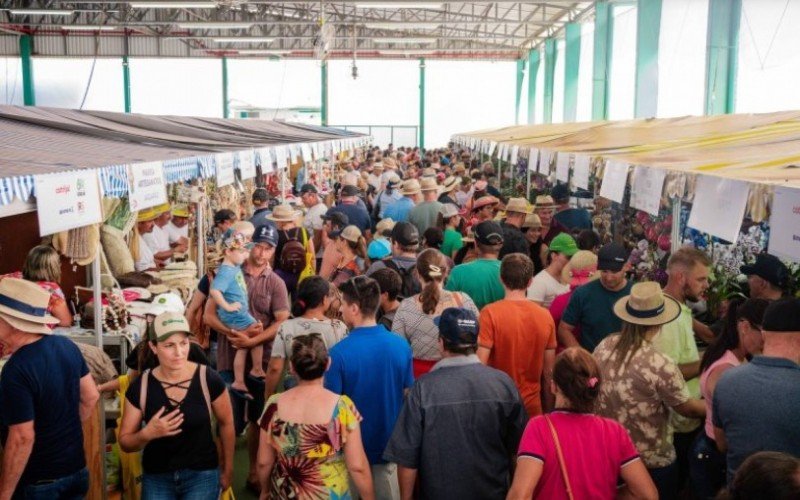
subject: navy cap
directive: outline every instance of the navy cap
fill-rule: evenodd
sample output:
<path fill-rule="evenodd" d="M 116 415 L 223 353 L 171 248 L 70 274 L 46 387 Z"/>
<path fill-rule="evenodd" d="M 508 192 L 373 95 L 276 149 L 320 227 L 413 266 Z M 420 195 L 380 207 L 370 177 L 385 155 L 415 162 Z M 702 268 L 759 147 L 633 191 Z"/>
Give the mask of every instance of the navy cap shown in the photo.
<path fill-rule="evenodd" d="M 300 194 L 313 193 L 318 193 L 318 191 L 316 187 L 312 184 L 307 183 L 307 184 L 302 185 L 299 191 Z"/>
<path fill-rule="evenodd" d="M 360 191 L 358 187 L 351 185 L 347 185 L 343 187 L 341 192 L 341 196 L 348 197 L 358 196 L 360 193 Z"/>
<path fill-rule="evenodd" d="M 564 183 L 557 184 L 552 190 L 551 195 L 555 201 L 562 201 L 568 199 L 570 195 L 570 191 L 568 185 Z"/>
<path fill-rule="evenodd" d="M 619 243 L 610 243 L 600 248 L 598 255 L 598 271 L 605 271 L 620 272 L 628 260 L 629 255 L 626 249 Z"/>
<path fill-rule="evenodd" d="M 322 219 L 331 222 L 332 226 L 342 229 L 349 224 L 349 217 L 341 211 L 337 210 L 333 207 L 334 208 L 329 209 L 325 214 L 321 216 Z"/>
<path fill-rule="evenodd" d="M 265 243 L 270 245 L 276 247 L 278 243 L 278 232 L 276 227 L 272 224 L 264 224 L 257 227 L 256 228 L 251 241 L 256 244 L 261 243 Z"/>
<path fill-rule="evenodd" d="M 740 271 L 746 275 L 756 275 L 767 281 L 776 287 L 783 289 L 787 287 L 789 280 L 789 271 L 785 264 L 778 258 L 770 254 L 762 254 L 757 255 L 755 263 L 751 265 L 745 265 L 741 266 Z"/>
<path fill-rule="evenodd" d="M 481 222 L 474 227 L 473 231 L 476 242 L 486 245 L 501 245 L 504 241 L 502 228 L 497 222 L 489 220 Z"/>
<path fill-rule="evenodd" d="M 455 345 L 473 345 L 477 343 L 479 328 L 478 320 L 475 314 L 470 310 L 463 308 L 446 308 L 439 317 L 434 320 L 439 329 L 439 334 L 448 344 Z"/>

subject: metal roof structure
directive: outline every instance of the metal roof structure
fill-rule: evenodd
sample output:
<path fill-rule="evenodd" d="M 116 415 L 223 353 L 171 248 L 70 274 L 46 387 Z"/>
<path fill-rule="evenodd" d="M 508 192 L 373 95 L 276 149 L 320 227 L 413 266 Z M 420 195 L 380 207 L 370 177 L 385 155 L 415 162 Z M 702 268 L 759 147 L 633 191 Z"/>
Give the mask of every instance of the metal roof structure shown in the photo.
<path fill-rule="evenodd" d="M 530 49 L 538 47 L 546 37 L 558 34 L 567 22 L 577 21 L 593 14 L 594 1 L 550 0 L 472 2 L 399 0 L 395 1 L 348 0 L 309 2 L 287 2 L 263 0 L 167 1 L 100 1 L 0 0 L 0 55 L 13 56 L 20 53 L 18 39 L 21 34 L 33 35 L 33 55 L 53 57 L 265 57 L 335 59 L 394 58 L 469 59 L 513 60 L 525 57 Z"/>

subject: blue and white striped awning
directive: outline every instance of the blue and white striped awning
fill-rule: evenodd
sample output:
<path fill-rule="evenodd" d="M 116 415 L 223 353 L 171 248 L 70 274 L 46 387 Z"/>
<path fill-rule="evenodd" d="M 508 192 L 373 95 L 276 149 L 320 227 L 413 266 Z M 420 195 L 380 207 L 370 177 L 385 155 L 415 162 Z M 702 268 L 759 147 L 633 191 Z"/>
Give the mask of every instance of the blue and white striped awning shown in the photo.
<path fill-rule="evenodd" d="M 169 184 L 180 182 L 184 182 L 195 178 L 200 177 L 200 169 L 197 156 L 175 160 L 170 160 L 164 161 L 163 166 L 165 181 Z"/>
<path fill-rule="evenodd" d="M 112 197 L 119 198 L 127 195 L 129 190 L 129 183 L 127 165 L 117 165 L 99 169 L 99 173 L 101 182 L 102 193 L 104 197 Z"/>
<path fill-rule="evenodd" d="M 0 205 L 6 205 L 11 203 L 16 197 L 22 201 L 27 201 L 32 195 L 34 187 L 34 179 L 32 175 L 27 176 L 21 176 L 9 177 L 0 179 Z"/>

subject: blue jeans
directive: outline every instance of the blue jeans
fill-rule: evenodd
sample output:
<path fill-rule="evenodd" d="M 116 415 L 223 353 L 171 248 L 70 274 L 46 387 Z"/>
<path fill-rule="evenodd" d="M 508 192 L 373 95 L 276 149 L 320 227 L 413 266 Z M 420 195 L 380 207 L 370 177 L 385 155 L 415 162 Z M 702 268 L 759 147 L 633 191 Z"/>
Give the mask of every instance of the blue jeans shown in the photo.
<path fill-rule="evenodd" d="M 142 500 L 206 500 L 218 498 L 220 492 L 219 469 L 214 469 L 198 471 L 187 469 L 182 469 L 171 473 L 151 474 L 144 473 L 142 477 Z"/>
<path fill-rule="evenodd" d="M 705 432 L 701 432 L 694 442 L 690 452 L 689 460 L 692 489 L 698 499 L 715 499 L 718 491 L 726 485 L 726 478 L 727 470 L 725 454 L 718 451 L 715 441 L 708 437 Z"/>
<path fill-rule="evenodd" d="M 89 474 L 87 468 L 83 469 L 75 473 L 53 481 L 34 483 L 23 488 L 21 498 L 28 500 L 80 500 L 84 498 L 88 492 L 89 484 Z"/>
<path fill-rule="evenodd" d="M 658 491 L 660 500 L 673 500 L 677 498 L 678 490 L 678 470 L 677 463 L 675 462 L 667 466 L 658 468 L 647 468 Z"/>

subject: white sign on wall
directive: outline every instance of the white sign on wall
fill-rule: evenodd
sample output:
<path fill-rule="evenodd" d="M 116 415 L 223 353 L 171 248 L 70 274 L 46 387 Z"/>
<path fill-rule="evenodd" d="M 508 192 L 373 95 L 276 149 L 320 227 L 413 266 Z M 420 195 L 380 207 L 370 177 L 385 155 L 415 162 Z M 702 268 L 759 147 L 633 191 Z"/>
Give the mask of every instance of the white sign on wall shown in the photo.
<path fill-rule="evenodd" d="M 247 151 L 239 152 L 239 168 L 241 175 L 242 180 L 250 179 L 256 177 L 256 168 L 254 155 L 254 151 L 250 150 Z"/>
<path fill-rule="evenodd" d="M 693 205 L 688 222 L 688 226 L 697 230 L 704 232 L 733 243 L 737 241 L 746 208 L 749 191 L 749 186 L 748 182 L 703 175 L 698 178 L 695 190 Z"/>
<path fill-rule="evenodd" d="M 587 155 L 575 155 L 573 162 L 573 174 L 572 176 L 574 185 L 579 188 L 589 190 L 590 161 L 590 157 Z"/>
<path fill-rule="evenodd" d="M 638 166 L 634 168 L 631 186 L 631 196 L 630 205 L 634 208 L 644 211 L 652 215 L 657 216 L 659 212 L 662 191 L 666 175 L 666 171 L 661 169 Z"/>
<path fill-rule="evenodd" d="M 540 150 L 540 157 L 538 167 L 538 173 L 545 175 L 549 175 L 551 168 L 551 163 L 554 153 L 552 150 L 546 150 L 542 149 L 544 150 Z"/>
<path fill-rule="evenodd" d="M 158 205 L 163 204 L 167 202 L 166 184 L 164 178 L 162 162 L 146 162 L 148 163 L 133 164 L 128 166 L 129 180 L 129 203 L 131 211 L 137 211 Z"/>
<path fill-rule="evenodd" d="M 603 180 L 600 191 L 600 196 L 622 204 L 627 182 L 628 169 L 629 165 L 626 163 L 615 161 L 607 160 Z"/>
<path fill-rule="evenodd" d="M 770 237 L 768 247 L 768 252 L 779 257 L 787 258 L 796 261 L 800 261 L 800 189 L 784 187 L 775 187 L 770 220 Z"/>
<path fill-rule="evenodd" d="M 217 186 L 220 187 L 232 184 L 235 179 L 234 168 L 233 153 L 216 154 L 216 172 Z"/>
<path fill-rule="evenodd" d="M 556 167 L 556 179 L 561 182 L 568 183 L 569 181 L 569 165 L 570 157 L 569 153 L 564 152 L 560 152 L 557 154 Z"/>
<path fill-rule="evenodd" d="M 101 222 L 103 218 L 99 182 L 97 171 L 93 169 L 87 169 L 62 173 L 39 175 L 35 176 L 35 189 L 40 236 L 44 236 Z"/>

